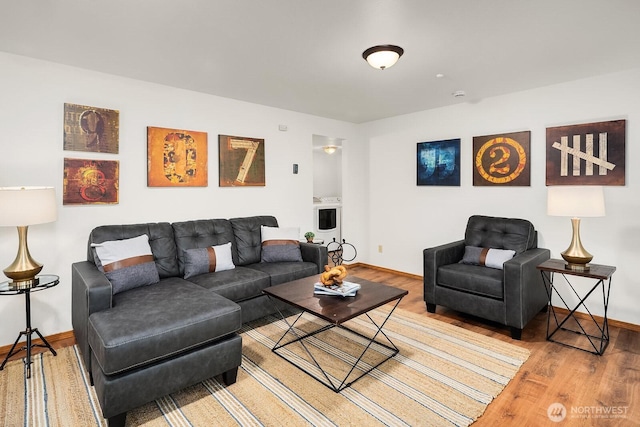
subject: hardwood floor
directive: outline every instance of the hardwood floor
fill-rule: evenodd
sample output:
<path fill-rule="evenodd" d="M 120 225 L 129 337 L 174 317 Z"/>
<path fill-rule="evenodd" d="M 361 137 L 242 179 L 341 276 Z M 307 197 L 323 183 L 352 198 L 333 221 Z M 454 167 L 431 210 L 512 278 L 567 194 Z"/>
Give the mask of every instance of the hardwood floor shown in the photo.
<path fill-rule="evenodd" d="M 529 349 L 531 354 L 516 376 L 473 425 L 475 427 L 512 425 L 525 426 L 640 426 L 640 332 L 610 326 L 610 343 L 602 357 L 551 342 L 546 341 L 546 313 L 539 313 L 523 331 L 521 341 L 511 340 L 509 328 L 469 316 L 438 306 L 435 314 L 428 313 L 423 299 L 423 278 L 410 277 L 392 272 L 361 266 L 353 266 L 348 269 L 350 275 L 406 289 L 410 292 L 400 303 L 401 308 L 446 322 L 488 336 Z M 566 418 L 560 422 L 552 422 L 547 415 L 548 406 L 555 403 L 562 403 L 568 412 Z"/>
<path fill-rule="evenodd" d="M 400 303 L 401 308 L 446 322 L 466 329 L 529 349 L 531 354 L 516 376 L 473 425 L 474 427 L 495 426 L 636 426 L 640 425 L 640 332 L 610 325 L 610 344 L 602 357 L 546 341 L 546 313 L 539 313 L 523 331 L 521 341 L 512 341 L 508 328 L 472 317 L 438 306 L 435 314 L 427 313 L 423 297 L 423 286 L 421 278 L 365 266 L 350 266 L 348 274 L 408 290 L 409 294 Z M 568 413 L 564 421 L 557 423 L 550 420 L 547 415 L 549 405 L 562 402 Z M 72 333 L 63 333 L 46 337 L 55 349 L 74 344 Z M 4 358 L 10 347 L 0 348 L 0 361 Z M 11 359 L 24 357 L 23 351 Z M 43 350 L 34 348 L 34 354 Z"/>

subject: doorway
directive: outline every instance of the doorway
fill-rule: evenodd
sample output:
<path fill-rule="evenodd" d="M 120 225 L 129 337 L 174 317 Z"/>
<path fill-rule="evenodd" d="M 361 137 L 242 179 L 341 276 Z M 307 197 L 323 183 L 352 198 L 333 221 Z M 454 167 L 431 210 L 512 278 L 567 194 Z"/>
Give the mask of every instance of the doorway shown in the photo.
<path fill-rule="evenodd" d="M 317 135 L 313 135 L 313 207 L 314 231 L 317 240 L 321 240 L 325 246 L 334 241 L 341 242 L 342 238 L 341 220 L 342 212 L 342 155 L 343 139 Z M 327 226 L 327 219 L 331 219 L 331 227 Z"/>

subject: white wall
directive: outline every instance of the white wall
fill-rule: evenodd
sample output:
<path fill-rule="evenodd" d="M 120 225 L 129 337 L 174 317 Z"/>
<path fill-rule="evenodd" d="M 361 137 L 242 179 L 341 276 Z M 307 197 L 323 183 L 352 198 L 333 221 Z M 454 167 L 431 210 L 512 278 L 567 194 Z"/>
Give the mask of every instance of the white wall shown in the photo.
<path fill-rule="evenodd" d="M 371 264 L 422 275 L 422 249 L 462 238 L 468 217 L 473 214 L 526 218 L 533 222 L 539 233 L 539 246 L 549 248 L 553 258 L 560 258 L 560 253 L 570 244 L 571 226 L 569 218 L 549 217 L 546 212 L 545 162 L 546 154 L 546 127 L 620 119 L 626 119 L 626 186 L 605 186 L 607 217 L 582 219 L 581 235 L 584 246 L 595 256 L 593 262 L 618 267 L 613 277 L 609 309 L 610 318 L 640 325 L 640 277 L 634 267 L 640 256 L 640 221 L 638 215 L 640 204 L 640 127 L 640 69 L 577 81 L 499 97 L 372 122 L 361 127 L 370 149 L 369 174 L 369 236 L 368 259 Z M 472 186 L 472 137 L 522 130 L 531 130 L 531 187 L 476 187 Z M 461 137 L 461 187 L 416 186 L 416 143 Z M 595 314 L 603 314 L 601 294 L 595 294 L 601 304 L 588 307 Z M 584 290 L 590 282 L 577 279 L 578 288 Z M 383 245 L 383 253 L 378 253 L 378 245 Z"/>
<path fill-rule="evenodd" d="M 32 325 L 47 335 L 71 330 L 71 263 L 86 259 L 87 236 L 93 227 L 105 224 L 149 222 L 271 214 L 277 217 L 281 225 L 300 226 L 301 230 L 311 229 L 313 224 L 312 195 L 313 187 L 312 134 L 331 135 L 346 139 L 357 155 L 349 157 L 355 162 L 364 164 L 363 145 L 358 138 L 356 125 L 113 76 L 7 54 L 0 53 L 0 129 L 2 133 L 0 164 L 0 186 L 40 185 L 55 186 L 59 203 L 58 222 L 29 227 L 29 245 L 32 256 L 44 265 L 43 273 L 60 275 L 60 286 L 32 294 Z M 155 126 L 208 132 L 208 188 L 148 188 L 146 184 L 146 126 Z M 84 206 L 62 206 L 63 161 L 64 157 L 116 160 L 120 161 L 120 199 L 118 205 Z M 120 110 L 120 152 L 116 155 L 63 151 L 63 103 L 71 103 Z M 265 138 L 266 187 L 218 188 L 218 138 L 219 134 Z M 0 346 L 11 344 L 24 327 L 24 297 L 0 295 Z M 17 253 L 17 231 L 3 226 L 0 230 L 0 268 L 8 267 Z M 353 215 L 366 208 L 366 180 L 353 181 L 349 196 Z M 355 225 L 349 233 L 357 242 L 366 239 L 366 230 L 356 221 L 345 221 L 345 228 Z M 299 163 L 299 175 L 292 174 L 292 163 Z M 288 125 L 288 132 L 278 131 L 278 124 Z M 354 170 L 362 170 L 367 166 L 356 164 L 349 166 Z"/>
<path fill-rule="evenodd" d="M 416 274 L 422 274 L 422 249 L 461 238 L 468 216 L 475 213 L 529 218 L 539 230 L 540 246 L 551 248 L 554 258 L 569 245 L 571 230 L 569 219 L 546 216 L 545 159 L 545 127 L 614 119 L 627 119 L 627 146 L 626 187 L 606 187 L 607 217 L 582 219 L 582 239 L 597 263 L 615 265 L 609 317 L 640 325 L 640 279 L 631 269 L 639 254 L 640 222 L 635 214 L 639 209 L 638 128 L 640 117 L 640 70 L 575 82 L 358 125 L 217 97 L 0 53 L 0 129 L 2 133 L 0 164 L 0 186 L 47 185 L 56 187 L 60 219 L 54 223 L 29 227 L 29 247 L 34 258 L 45 265 L 43 272 L 61 276 L 60 286 L 32 295 L 33 325 L 48 335 L 71 330 L 71 263 L 86 258 L 86 237 L 93 227 L 106 224 L 274 214 L 282 225 L 299 225 L 302 230 L 311 229 L 313 188 L 312 135 L 328 135 L 345 140 L 342 148 L 343 176 L 343 237 L 357 247 L 359 261 Z M 209 142 L 209 185 L 205 188 L 147 188 L 146 183 L 146 126 L 157 126 L 208 132 Z M 472 136 L 531 129 L 531 187 L 505 188 L 472 187 L 471 165 Z M 120 204 L 105 206 L 61 206 L 63 157 L 120 160 Z M 116 155 L 62 151 L 64 102 L 120 110 L 120 153 Z M 265 138 L 266 153 L 266 187 L 249 188 L 218 188 L 217 134 Z M 416 187 L 416 143 L 451 138 L 462 138 L 462 185 L 458 187 Z M 0 296 L 0 346 L 12 344 L 20 330 L 24 329 L 24 298 L 17 296 Z M 16 255 L 17 233 L 13 228 L 0 228 L 0 269 L 8 266 Z M 292 163 L 299 163 L 299 175 L 292 175 Z M 288 132 L 278 132 L 278 124 L 287 124 Z"/>

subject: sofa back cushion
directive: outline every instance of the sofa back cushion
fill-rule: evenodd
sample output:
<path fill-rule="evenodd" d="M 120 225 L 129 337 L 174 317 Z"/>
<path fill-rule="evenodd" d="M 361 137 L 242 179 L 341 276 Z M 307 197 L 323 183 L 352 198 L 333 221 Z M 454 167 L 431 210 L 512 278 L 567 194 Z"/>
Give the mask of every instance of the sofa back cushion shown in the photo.
<path fill-rule="evenodd" d="M 234 218 L 230 219 L 236 241 L 237 255 L 238 258 L 234 260 L 235 265 L 248 265 L 261 262 L 261 249 L 262 245 L 261 234 L 261 226 L 278 227 L 277 219 L 272 216 L 255 216 L 251 217 Z"/>
<path fill-rule="evenodd" d="M 130 239 L 144 234 L 149 237 L 149 243 L 160 278 L 176 276 L 180 274 L 177 255 L 177 251 L 174 239 L 173 229 L 170 224 L 164 223 L 131 224 L 121 225 L 107 225 L 97 227 L 91 231 L 88 241 L 88 246 L 87 259 L 97 265 L 99 264 L 99 258 L 91 244 L 117 240 Z"/>
<path fill-rule="evenodd" d="M 194 220 L 182 222 L 174 222 L 172 225 L 175 237 L 178 255 L 178 260 L 180 271 L 180 275 L 183 276 L 185 271 L 185 254 L 187 250 L 204 248 L 231 243 L 231 251 L 233 263 L 237 266 L 238 254 L 237 256 L 236 242 L 230 220 L 225 219 L 208 219 L 204 220 Z"/>
<path fill-rule="evenodd" d="M 523 252 L 529 249 L 537 247 L 537 235 L 532 223 L 523 219 L 493 217 L 476 215 L 469 218 L 465 234 L 465 245 L 470 246 L 484 248 L 491 248 L 513 250 L 518 254 Z"/>

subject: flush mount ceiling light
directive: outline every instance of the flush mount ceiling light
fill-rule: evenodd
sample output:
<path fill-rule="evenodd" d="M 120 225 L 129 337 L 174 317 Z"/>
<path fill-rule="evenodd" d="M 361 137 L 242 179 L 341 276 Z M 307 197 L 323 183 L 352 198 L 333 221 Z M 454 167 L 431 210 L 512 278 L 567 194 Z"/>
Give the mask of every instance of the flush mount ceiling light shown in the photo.
<path fill-rule="evenodd" d="M 404 51 L 401 47 L 393 45 L 378 45 L 365 50 L 362 55 L 365 60 L 373 67 L 377 69 L 383 70 L 392 66 L 397 62 L 399 58 L 403 55 Z"/>
<path fill-rule="evenodd" d="M 323 146 L 323 149 L 326 154 L 332 154 L 336 151 L 338 147 L 335 145 L 326 145 L 328 146 Z"/>

